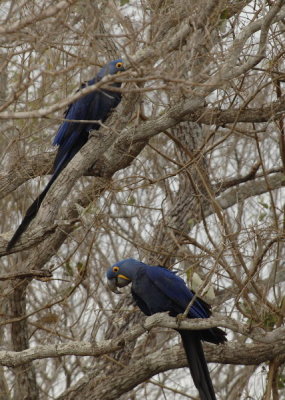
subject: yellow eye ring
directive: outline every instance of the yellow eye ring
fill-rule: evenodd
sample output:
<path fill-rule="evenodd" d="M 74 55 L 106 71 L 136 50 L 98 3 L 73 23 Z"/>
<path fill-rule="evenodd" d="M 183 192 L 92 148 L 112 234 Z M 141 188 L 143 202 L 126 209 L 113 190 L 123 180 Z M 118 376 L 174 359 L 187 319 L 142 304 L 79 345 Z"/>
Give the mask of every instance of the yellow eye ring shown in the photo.
<path fill-rule="evenodd" d="M 116 64 L 116 68 L 119 68 L 117 69 L 122 68 L 123 64 L 122 62 L 117 62 Z"/>
<path fill-rule="evenodd" d="M 118 272 L 119 271 L 119 267 L 118 266 L 114 266 L 113 268 L 113 272 Z"/>

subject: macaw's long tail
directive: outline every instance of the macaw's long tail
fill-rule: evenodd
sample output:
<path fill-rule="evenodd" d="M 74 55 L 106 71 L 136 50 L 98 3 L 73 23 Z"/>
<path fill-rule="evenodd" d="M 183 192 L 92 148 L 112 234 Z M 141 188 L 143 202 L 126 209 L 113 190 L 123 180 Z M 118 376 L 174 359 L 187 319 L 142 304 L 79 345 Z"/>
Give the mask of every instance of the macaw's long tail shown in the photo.
<path fill-rule="evenodd" d="M 41 204 L 49 190 L 51 186 L 59 174 L 60 171 L 59 171 L 53 175 L 47 185 L 43 191 L 36 199 L 28 209 L 21 223 L 12 237 L 7 246 L 7 251 L 9 251 L 16 243 L 20 238 L 21 236 L 26 230 L 31 222 L 35 217 L 36 216 Z"/>
<path fill-rule="evenodd" d="M 216 400 L 214 390 L 208 368 L 205 358 L 201 341 L 197 333 L 184 330 L 179 330 L 180 336 L 181 334 L 183 344 L 186 354 L 191 374 L 195 385 L 199 392 L 201 400 Z"/>

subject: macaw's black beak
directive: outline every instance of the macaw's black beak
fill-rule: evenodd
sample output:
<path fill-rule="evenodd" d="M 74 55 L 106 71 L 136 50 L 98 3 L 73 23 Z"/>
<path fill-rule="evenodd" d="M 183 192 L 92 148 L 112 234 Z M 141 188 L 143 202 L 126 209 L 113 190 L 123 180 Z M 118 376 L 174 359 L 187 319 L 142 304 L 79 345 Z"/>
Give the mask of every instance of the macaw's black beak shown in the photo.
<path fill-rule="evenodd" d="M 116 288 L 119 287 L 123 287 L 127 285 L 131 282 L 130 279 L 122 275 L 120 275 L 114 278 L 108 279 L 108 285 L 111 291 L 112 291 L 117 294 L 123 294 Z"/>
<path fill-rule="evenodd" d="M 113 279 L 108 279 L 107 281 L 109 289 L 113 292 L 117 294 L 122 294 L 122 292 L 120 292 L 117 288 L 117 278 L 111 278 Z"/>

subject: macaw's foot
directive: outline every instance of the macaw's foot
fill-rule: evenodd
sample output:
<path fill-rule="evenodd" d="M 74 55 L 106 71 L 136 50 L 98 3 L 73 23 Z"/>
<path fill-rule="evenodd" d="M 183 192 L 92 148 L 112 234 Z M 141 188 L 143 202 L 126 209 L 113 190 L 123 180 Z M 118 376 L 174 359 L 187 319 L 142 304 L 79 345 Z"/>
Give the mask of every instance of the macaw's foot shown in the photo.
<path fill-rule="evenodd" d="M 183 320 L 184 321 L 186 318 L 186 316 L 182 313 L 178 314 L 177 313 L 176 320 L 176 321 L 178 325 L 178 328 Z"/>

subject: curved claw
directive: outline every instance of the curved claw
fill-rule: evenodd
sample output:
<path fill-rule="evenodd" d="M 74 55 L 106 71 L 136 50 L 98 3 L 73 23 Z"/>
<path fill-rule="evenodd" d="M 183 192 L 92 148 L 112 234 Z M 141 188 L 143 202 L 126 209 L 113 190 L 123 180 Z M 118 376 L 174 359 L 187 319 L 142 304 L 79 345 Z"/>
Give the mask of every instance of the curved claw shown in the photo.
<path fill-rule="evenodd" d="M 178 314 L 177 314 L 175 318 L 176 318 L 176 323 L 177 321 L 178 326 L 180 326 L 181 322 L 186 319 L 186 316 L 182 313 Z"/>

